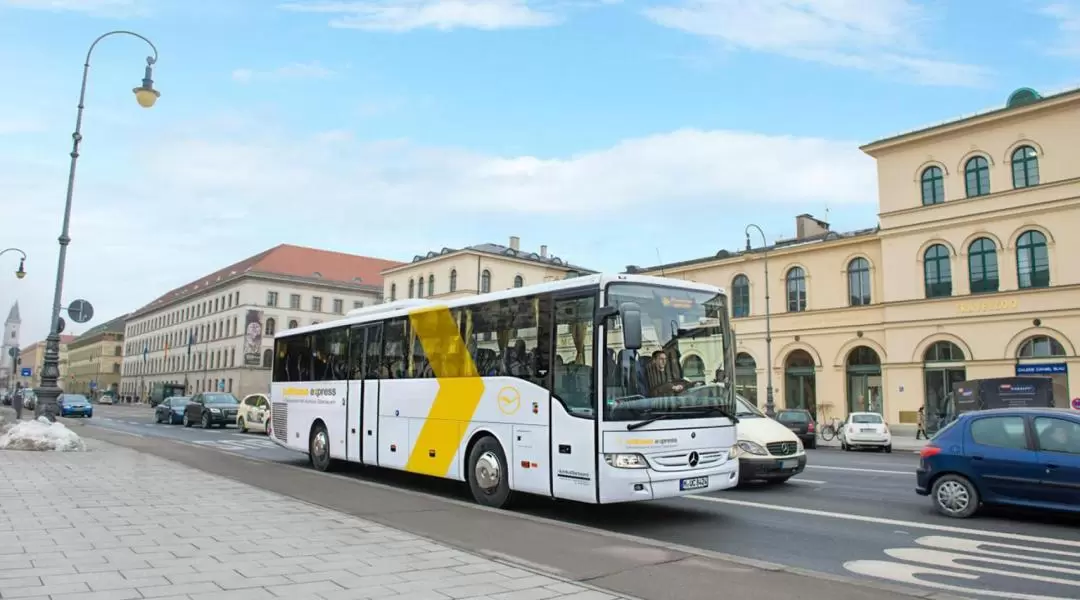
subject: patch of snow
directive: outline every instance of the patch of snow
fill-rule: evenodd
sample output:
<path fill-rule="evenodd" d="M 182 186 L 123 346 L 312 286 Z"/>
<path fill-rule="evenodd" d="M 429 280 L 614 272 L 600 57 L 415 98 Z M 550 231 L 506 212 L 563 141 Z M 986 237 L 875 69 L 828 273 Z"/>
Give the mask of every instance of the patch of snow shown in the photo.
<path fill-rule="evenodd" d="M 46 417 L 40 417 L 36 420 L 23 421 L 8 427 L 0 433 L 0 450 L 54 451 L 67 452 L 80 452 L 86 449 L 83 440 L 74 432 L 59 422 L 50 422 Z"/>

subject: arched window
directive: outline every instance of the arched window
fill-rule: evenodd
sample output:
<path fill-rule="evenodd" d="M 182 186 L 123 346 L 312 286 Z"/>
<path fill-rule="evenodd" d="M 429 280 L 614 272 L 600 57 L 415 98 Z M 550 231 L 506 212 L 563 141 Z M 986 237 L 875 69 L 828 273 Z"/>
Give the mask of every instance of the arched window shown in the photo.
<path fill-rule="evenodd" d="M 396 299 L 396 283 L 392 283 L 390 289 L 390 301 L 395 301 Z"/>
<path fill-rule="evenodd" d="M 858 346 L 849 352 L 846 361 L 845 369 L 847 377 L 847 413 L 868 411 L 873 412 L 881 412 L 883 408 L 881 366 L 881 359 L 875 350 L 866 346 Z"/>
<path fill-rule="evenodd" d="M 734 278 L 732 285 L 732 318 L 742 318 L 750 315 L 750 283 L 747 276 L 740 274 Z"/>
<path fill-rule="evenodd" d="M 933 362 L 963 362 L 966 358 L 962 349 L 954 343 L 949 341 L 937 341 L 927 348 L 924 354 L 924 362 L 928 363 Z"/>
<path fill-rule="evenodd" d="M 794 349 L 785 360 L 785 383 L 784 387 L 786 409 L 806 409 L 813 415 L 817 416 L 816 393 L 816 380 L 815 363 L 812 356 L 803 349 Z"/>
<path fill-rule="evenodd" d="M 425 282 L 422 276 L 418 278 L 417 295 L 418 298 L 423 298 L 425 293 Z"/>
<path fill-rule="evenodd" d="M 491 291 L 491 275 L 490 271 L 485 269 L 482 273 L 481 278 L 481 293 L 487 293 Z"/>
<path fill-rule="evenodd" d="M 931 435 L 955 417 L 955 403 L 951 400 L 953 392 L 953 384 L 966 380 L 965 354 L 959 346 L 951 341 L 936 341 L 928 347 L 924 353 L 924 415 L 926 431 Z"/>
<path fill-rule="evenodd" d="M 982 156 L 975 156 L 968 160 L 965 166 L 965 176 L 966 194 L 968 198 L 986 195 L 990 193 L 990 188 L 989 165 L 988 160 Z"/>
<path fill-rule="evenodd" d="M 271 349 L 266 349 L 263 353 L 262 363 L 262 367 L 268 369 L 272 367 L 273 353 Z"/>
<path fill-rule="evenodd" d="M 293 329 L 298 327 L 298 321 L 294 319 L 289 321 L 289 329 Z"/>
<path fill-rule="evenodd" d="M 1037 288 L 1048 287 L 1050 283 L 1049 261 L 1046 235 L 1038 231 L 1032 230 L 1024 233 L 1020 236 L 1017 243 L 1016 256 L 1019 288 Z"/>
<path fill-rule="evenodd" d="M 923 170 L 921 177 L 922 189 L 922 205 L 932 205 L 944 202 L 944 194 L 943 173 L 941 168 L 936 166 L 931 166 Z"/>
<path fill-rule="evenodd" d="M 449 292 L 456 292 L 457 288 L 457 272 L 455 268 L 450 272 L 449 281 Z"/>
<path fill-rule="evenodd" d="M 523 287 L 524 283 L 523 278 L 521 275 L 517 275 L 514 279 L 514 286 L 515 288 L 519 288 Z"/>
<path fill-rule="evenodd" d="M 1034 186 L 1039 184 L 1039 169 L 1037 152 L 1033 147 L 1026 145 L 1018 148 L 1012 153 L 1011 159 L 1013 184 L 1014 188 L 1024 188 Z"/>
<path fill-rule="evenodd" d="M 735 366 L 735 379 L 736 391 L 756 406 L 758 403 L 758 394 L 756 366 L 756 362 L 753 357 L 748 354 L 740 352 L 736 355 Z"/>
<path fill-rule="evenodd" d="M 410 279 L 408 283 L 408 298 L 414 298 L 415 292 L 415 283 L 413 279 Z"/>
<path fill-rule="evenodd" d="M 433 274 L 430 274 L 428 278 L 428 295 L 431 296 L 435 294 L 435 279 Z"/>
<path fill-rule="evenodd" d="M 1017 354 L 1017 358 L 1040 358 L 1061 357 L 1066 356 L 1066 352 L 1061 343 L 1052 337 L 1043 335 L 1037 335 L 1029 338 L 1022 343 L 1019 348 Z"/>
<path fill-rule="evenodd" d="M 999 274 L 996 244 L 990 239 L 985 237 L 974 240 L 968 248 L 969 278 L 971 293 L 978 293 L 995 292 L 999 290 Z"/>
<path fill-rule="evenodd" d="M 861 256 L 850 261 L 848 265 L 848 276 L 849 302 L 851 306 L 862 306 L 871 304 L 871 290 L 870 267 L 869 261 Z"/>
<path fill-rule="evenodd" d="M 952 295 L 951 262 L 949 251 L 943 244 L 934 244 L 927 249 L 924 255 L 925 294 L 926 298 L 946 297 Z"/>
<path fill-rule="evenodd" d="M 801 312 L 806 310 L 807 303 L 805 273 L 801 267 L 793 267 L 788 272 L 786 276 L 787 304 L 789 312 Z"/>
<path fill-rule="evenodd" d="M 265 331 L 265 335 L 271 336 L 275 334 L 276 328 L 276 321 L 273 317 L 266 320 Z"/>
<path fill-rule="evenodd" d="M 694 355 L 690 355 L 685 358 L 682 363 L 683 377 L 691 381 L 699 381 L 703 382 L 706 380 L 705 365 L 703 360 L 699 357 Z"/>

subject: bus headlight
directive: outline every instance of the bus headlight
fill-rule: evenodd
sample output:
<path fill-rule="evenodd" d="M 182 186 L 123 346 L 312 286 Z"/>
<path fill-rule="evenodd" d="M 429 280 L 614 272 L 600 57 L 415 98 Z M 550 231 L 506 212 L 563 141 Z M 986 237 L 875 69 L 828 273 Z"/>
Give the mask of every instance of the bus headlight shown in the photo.
<path fill-rule="evenodd" d="M 730 447 L 727 456 L 727 460 L 733 460 L 738 457 L 739 449 L 736 444 L 735 446 Z"/>
<path fill-rule="evenodd" d="M 761 456 L 767 456 L 768 454 L 767 450 L 759 444 L 751 441 L 741 440 L 736 443 L 740 450 L 749 454 Z"/>
<path fill-rule="evenodd" d="M 617 468 L 637 469 L 638 468 L 647 468 L 648 466 L 643 456 L 639 454 L 605 454 L 604 457 L 608 465 Z"/>

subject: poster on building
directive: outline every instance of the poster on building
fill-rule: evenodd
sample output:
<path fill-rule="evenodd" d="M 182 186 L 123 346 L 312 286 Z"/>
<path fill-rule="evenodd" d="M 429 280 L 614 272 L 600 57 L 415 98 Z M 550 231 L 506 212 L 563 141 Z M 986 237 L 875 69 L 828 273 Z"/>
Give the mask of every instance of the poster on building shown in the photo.
<path fill-rule="evenodd" d="M 262 311 L 256 310 L 249 310 L 246 315 L 246 319 L 244 343 L 244 364 L 248 366 L 258 366 L 261 362 L 262 330 Z"/>

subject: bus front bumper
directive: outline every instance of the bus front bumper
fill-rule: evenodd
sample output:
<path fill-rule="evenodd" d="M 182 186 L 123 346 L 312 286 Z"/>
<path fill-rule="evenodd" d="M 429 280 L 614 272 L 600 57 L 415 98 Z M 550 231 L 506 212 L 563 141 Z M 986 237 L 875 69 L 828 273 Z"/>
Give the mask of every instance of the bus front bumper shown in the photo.
<path fill-rule="evenodd" d="M 601 458 L 600 463 L 600 503 L 627 502 L 668 498 L 719 491 L 736 487 L 739 479 L 739 461 L 733 459 L 709 468 L 672 471 L 659 471 L 651 468 L 635 469 L 617 468 L 609 465 Z"/>

